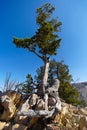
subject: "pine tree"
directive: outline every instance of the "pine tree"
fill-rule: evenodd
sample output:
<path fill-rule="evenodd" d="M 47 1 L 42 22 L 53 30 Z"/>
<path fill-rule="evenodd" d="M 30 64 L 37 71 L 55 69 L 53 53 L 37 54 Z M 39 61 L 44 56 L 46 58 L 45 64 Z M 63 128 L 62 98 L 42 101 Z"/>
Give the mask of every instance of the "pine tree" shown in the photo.
<path fill-rule="evenodd" d="M 42 94 L 40 95 L 44 95 L 45 93 L 45 87 L 47 86 L 48 74 L 50 60 L 50 56 L 58 54 L 57 53 L 57 49 L 59 48 L 61 39 L 59 38 L 58 33 L 61 29 L 60 26 L 61 28 L 62 23 L 58 21 L 57 17 L 56 19 L 55 19 L 51 17 L 52 14 L 55 9 L 51 4 L 48 3 L 42 6 L 42 7 L 37 9 L 37 13 L 36 22 L 38 26 L 38 28 L 35 34 L 36 35 L 34 35 L 30 38 L 26 38 L 22 39 L 18 38 L 15 37 L 13 41 L 13 43 L 17 46 L 15 47 L 22 48 L 23 48 L 33 53 L 37 56 L 43 61 L 44 65 L 44 69 L 41 85 L 42 91 L 41 89 Z"/>
<path fill-rule="evenodd" d="M 48 80 L 49 86 L 51 86 L 54 79 L 56 78 L 60 80 L 59 95 L 64 101 L 65 99 L 65 102 L 75 105 L 79 105 L 83 103 L 82 102 L 79 98 L 80 96 L 78 90 L 71 85 L 71 81 L 73 81 L 72 76 L 69 71 L 68 65 L 64 64 L 64 61 L 57 62 L 56 60 L 52 60 L 50 63 L 49 69 L 49 73 Z M 37 82 L 38 82 L 38 85 L 42 77 L 43 67 L 39 67 L 41 68 L 38 68 L 36 72 L 37 72 L 37 76 L 35 77 Z"/>
<path fill-rule="evenodd" d="M 29 74 L 26 76 L 26 81 L 22 83 L 20 83 L 17 89 L 17 91 L 24 95 L 28 95 L 32 94 L 32 93 L 34 89 L 33 85 L 34 86 L 33 82 L 34 84 L 32 76 Z"/>

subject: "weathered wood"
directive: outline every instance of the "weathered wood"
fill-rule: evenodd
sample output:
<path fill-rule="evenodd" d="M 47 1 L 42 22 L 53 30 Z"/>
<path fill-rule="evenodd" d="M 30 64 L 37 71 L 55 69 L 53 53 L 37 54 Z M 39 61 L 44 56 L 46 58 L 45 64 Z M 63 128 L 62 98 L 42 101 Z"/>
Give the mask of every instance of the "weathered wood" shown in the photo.
<path fill-rule="evenodd" d="M 41 83 L 45 86 L 47 86 L 48 74 L 49 69 L 49 65 L 50 61 L 49 59 L 50 58 L 46 59 L 44 68 L 44 72 L 43 81 L 42 82 L 44 83 Z"/>
<path fill-rule="evenodd" d="M 44 69 L 43 78 L 39 88 L 38 87 L 37 93 L 39 96 L 44 97 L 45 93 L 45 90 L 47 87 L 48 74 L 50 61 L 49 57 L 44 56 L 43 58 L 44 64 Z"/>
<path fill-rule="evenodd" d="M 47 87 L 48 74 L 49 70 L 50 59 L 46 57 L 44 59 L 44 65 L 45 63 L 44 69 L 44 73 L 41 86 L 42 88 L 43 95 L 44 97 L 46 87 Z"/>
<path fill-rule="evenodd" d="M 22 116 L 35 117 L 46 117 L 50 115 L 52 115 L 55 110 L 49 111 L 45 110 L 41 110 L 37 111 L 31 109 L 28 111 L 19 111 L 17 115 Z"/>
<path fill-rule="evenodd" d="M 48 110 L 48 93 L 45 93 L 44 97 L 45 105 L 45 110 Z"/>
<path fill-rule="evenodd" d="M 53 106 L 52 110 L 48 111 L 50 110 L 37 110 L 39 111 L 30 109 L 27 111 L 19 111 L 17 115 L 22 116 L 35 117 L 42 117 L 47 118 L 57 115 L 61 110 L 61 103 L 60 99 L 59 99 L 55 106 Z"/>

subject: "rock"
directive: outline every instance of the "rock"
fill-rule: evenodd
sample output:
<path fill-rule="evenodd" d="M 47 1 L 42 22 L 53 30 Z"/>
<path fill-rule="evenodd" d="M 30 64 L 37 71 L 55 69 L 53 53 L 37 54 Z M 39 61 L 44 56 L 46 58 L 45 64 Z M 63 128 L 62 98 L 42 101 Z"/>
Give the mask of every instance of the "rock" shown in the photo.
<path fill-rule="evenodd" d="M 46 127 L 46 130 L 60 130 L 60 128 L 57 128 L 59 127 L 52 124 L 48 124 Z"/>
<path fill-rule="evenodd" d="M 21 125 L 23 124 L 16 124 L 14 125 L 13 125 L 11 130 L 27 130 L 27 126 Z"/>
<path fill-rule="evenodd" d="M 34 118 L 30 118 L 28 124 L 28 128 L 31 128 L 36 125 L 39 118 L 37 117 L 32 117 Z M 37 127 L 36 126 L 36 128 L 37 128 Z"/>
<path fill-rule="evenodd" d="M 87 127 L 83 127 L 83 130 L 87 130 Z"/>
<path fill-rule="evenodd" d="M 16 108 L 13 102 L 7 95 L 3 95 L 2 97 L 1 95 L 1 104 L 3 108 L 2 113 L 0 117 L 0 120 L 9 121 L 14 115 L 16 111 Z"/>
<path fill-rule="evenodd" d="M 9 91 L 9 92 L 5 94 L 12 100 L 16 107 L 17 106 L 18 107 L 20 103 L 21 98 L 21 94 L 15 91 Z"/>
<path fill-rule="evenodd" d="M 48 100 L 47 104 L 48 106 L 48 110 L 45 109 L 45 99 L 38 97 L 38 95 L 37 94 L 33 94 L 28 98 L 27 96 L 27 99 L 22 96 L 19 94 L 13 91 L 10 92 L 2 93 L 0 96 L 0 130 L 87 130 L 87 108 L 79 108 L 66 103 L 62 101 L 61 100 L 58 96 L 57 94 L 56 97 L 58 98 L 55 98 L 55 96 L 50 95 L 54 93 L 52 93 L 48 95 L 48 93 L 46 93 L 48 96 L 47 100 Z M 16 99 L 17 96 L 17 101 Z"/>
<path fill-rule="evenodd" d="M 0 130 L 12 130 L 11 127 L 10 123 L 2 122 L 0 120 Z"/>
<path fill-rule="evenodd" d="M 87 121 L 85 117 L 84 116 L 82 117 L 81 118 L 78 123 L 79 125 L 79 129 L 83 130 L 84 126 L 85 127 L 87 128 Z"/>
<path fill-rule="evenodd" d="M 47 130 L 43 128 L 45 128 L 45 124 L 43 123 L 43 119 L 42 118 L 38 119 L 37 118 L 33 118 L 29 124 L 28 129 L 29 130 Z"/>
<path fill-rule="evenodd" d="M 68 113 L 69 113 L 69 105 L 66 103 L 62 102 L 62 106 L 61 104 L 62 108 L 61 109 L 61 114 L 64 115 Z"/>
<path fill-rule="evenodd" d="M 5 123 L 7 124 L 5 125 L 3 130 L 12 130 L 12 126 L 10 122 L 9 123 Z"/>
<path fill-rule="evenodd" d="M 30 109 L 29 98 L 21 105 L 21 106 L 18 111 L 28 111 Z"/>
<path fill-rule="evenodd" d="M 0 120 L 0 130 L 2 130 L 6 124 L 6 122 L 1 122 Z"/>
<path fill-rule="evenodd" d="M 17 114 L 15 118 L 15 122 L 21 124 L 25 125 L 28 124 L 28 117 L 26 116 L 21 116 Z M 19 113 L 20 111 L 20 113 L 24 111 L 27 112 L 28 112 L 30 108 L 29 101 L 29 97 L 21 106 L 18 110 Z"/>
<path fill-rule="evenodd" d="M 16 116 L 14 122 L 15 120 L 15 123 L 26 125 L 29 123 L 29 117 L 25 116 L 17 116 L 19 115 Z"/>
<path fill-rule="evenodd" d="M 80 108 L 79 110 L 79 114 L 81 114 L 87 116 L 87 108 Z"/>

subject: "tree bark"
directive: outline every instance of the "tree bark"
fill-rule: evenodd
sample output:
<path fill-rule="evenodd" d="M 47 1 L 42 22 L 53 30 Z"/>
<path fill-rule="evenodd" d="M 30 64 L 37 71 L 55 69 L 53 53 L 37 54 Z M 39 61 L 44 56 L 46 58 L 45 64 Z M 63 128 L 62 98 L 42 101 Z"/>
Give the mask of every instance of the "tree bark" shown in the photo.
<path fill-rule="evenodd" d="M 46 57 L 44 60 L 45 65 L 44 68 L 44 73 L 42 83 L 42 88 L 44 97 L 45 105 L 45 110 L 48 110 L 48 95 L 45 90 L 47 88 L 48 82 L 47 83 L 48 79 L 48 75 L 49 69 L 50 59 Z"/>
<path fill-rule="evenodd" d="M 49 57 L 44 56 L 43 58 L 44 64 L 44 72 L 43 77 L 40 88 L 38 89 L 37 94 L 42 97 L 43 97 L 43 98 L 45 102 L 45 110 L 48 110 L 48 95 L 45 90 L 47 87 L 47 83 L 48 85 L 47 80 L 48 82 L 48 77 L 49 67 L 50 61 Z"/>
<path fill-rule="evenodd" d="M 44 73 L 42 81 L 42 89 L 44 94 L 45 94 L 45 90 L 47 86 L 48 76 L 49 69 L 50 59 L 46 57 L 45 59 L 44 57 L 44 65 L 45 63 L 44 68 Z"/>
<path fill-rule="evenodd" d="M 45 90 L 47 86 L 48 77 L 49 67 L 50 60 L 49 57 L 43 56 L 44 65 L 44 69 L 43 78 L 41 82 L 41 84 L 37 92 L 38 95 L 44 97 L 45 95 Z"/>
<path fill-rule="evenodd" d="M 28 111 L 24 111 L 20 110 L 17 114 L 18 116 L 22 116 L 35 117 L 42 117 L 46 119 L 52 117 L 52 116 L 56 116 L 57 114 L 61 112 L 61 101 L 59 101 L 61 100 L 57 101 L 56 105 L 54 106 L 52 110 L 48 111 L 50 110 L 35 110 L 29 109 Z"/>
<path fill-rule="evenodd" d="M 45 106 L 45 110 L 48 110 L 48 93 L 45 93 L 44 96 Z"/>
<path fill-rule="evenodd" d="M 43 110 L 35 111 L 31 109 L 28 111 L 20 111 L 16 114 L 19 116 L 23 116 L 36 117 L 43 117 L 48 118 L 52 116 L 55 111 L 55 109 L 50 110 L 52 111 Z"/>

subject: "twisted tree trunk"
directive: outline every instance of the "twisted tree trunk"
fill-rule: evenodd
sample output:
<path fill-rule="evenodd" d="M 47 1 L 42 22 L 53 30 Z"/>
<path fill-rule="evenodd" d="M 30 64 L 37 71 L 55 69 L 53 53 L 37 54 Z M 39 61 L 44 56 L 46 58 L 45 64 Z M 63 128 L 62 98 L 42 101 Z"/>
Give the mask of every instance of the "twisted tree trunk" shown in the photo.
<path fill-rule="evenodd" d="M 47 57 L 45 57 L 44 60 L 45 65 L 44 68 L 44 73 L 42 83 L 42 88 L 44 97 L 45 105 L 45 110 L 48 110 L 48 94 L 46 93 L 46 89 L 48 84 L 47 80 L 48 82 L 48 77 L 49 69 L 50 59 Z"/>
<path fill-rule="evenodd" d="M 45 94 L 45 90 L 47 87 L 48 82 L 47 84 L 48 79 L 48 75 L 49 69 L 50 59 L 46 57 L 44 59 L 44 65 L 45 63 L 44 68 L 44 73 L 42 81 L 42 86 L 43 94 Z"/>
<path fill-rule="evenodd" d="M 48 75 L 49 69 L 50 60 L 49 57 L 44 56 L 43 58 L 44 64 L 44 69 L 43 78 L 41 84 L 41 85 L 37 92 L 39 96 L 43 97 L 45 102 L 45 110 L 48 110 L 48 94 L 46 92 L 47 85 L 48 83 L 47 84 L 48 79 Z"/>

